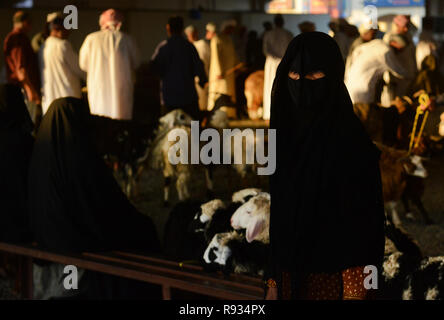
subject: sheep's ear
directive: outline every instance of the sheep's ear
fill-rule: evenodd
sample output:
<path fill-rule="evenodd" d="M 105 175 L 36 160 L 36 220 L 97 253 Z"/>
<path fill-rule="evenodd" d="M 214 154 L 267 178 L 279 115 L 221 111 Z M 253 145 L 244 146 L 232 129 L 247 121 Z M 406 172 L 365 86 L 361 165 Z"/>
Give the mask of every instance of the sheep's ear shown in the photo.
<path fill-rule="evenodd" d="M 255 238 L 262 230 L 264 226 L 264 221 L 262 220 L 252 220 L 248 225 L 246 229 L 246 236 L 247 242 L 251 243 Z"/>

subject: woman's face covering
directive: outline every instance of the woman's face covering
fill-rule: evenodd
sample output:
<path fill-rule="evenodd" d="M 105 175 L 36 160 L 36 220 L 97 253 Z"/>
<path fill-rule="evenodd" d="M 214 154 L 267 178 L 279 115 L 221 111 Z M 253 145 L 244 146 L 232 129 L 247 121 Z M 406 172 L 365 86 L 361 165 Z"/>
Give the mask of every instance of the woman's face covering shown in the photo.
<path fill-rule="evenodd" d="M 287 81 L 289 93 L 292 101 L 296 106 L 307 109 L 308 108 L 315 108 L 325 101 L 328 89 L 328 84 L 324 71 L 318 67 L 307 64 L 303 65 L 302 60 L 303 60 L 301 54 L 298 54 L 293 61 L 289 71 Z"/>

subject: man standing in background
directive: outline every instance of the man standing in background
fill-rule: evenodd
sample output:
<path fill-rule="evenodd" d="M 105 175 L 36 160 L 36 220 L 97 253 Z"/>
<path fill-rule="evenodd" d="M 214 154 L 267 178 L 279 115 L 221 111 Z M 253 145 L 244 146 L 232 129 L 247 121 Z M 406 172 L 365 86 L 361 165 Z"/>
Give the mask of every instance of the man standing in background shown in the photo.
<path fill-rule="evenodd" d="M 160 76 L 162 83 L 162 103 L 166 109 L 166 112 L 179 108 L 183 110 L 196 120 L 200 118 L 197 93 L 195 87 L 195 77 L 199 77 L 199 84 L 203 89 L 207 81 L 207 77 L 201 60 L 196 49 L 183 35 L 183 18 L 179 16 L 172 16 L 168 21 L 166 28 L 168 39 L 160 43 L 157 47 L 153 55 L 151 60 L 153 71 Z"/>
<path fill-rule="evenodd" d="M 61 12 L 52 12 L 47 15 L 46 24 L 45 22 L 44 28 L 42 31 L 36 34 L 32 37 L 31 43 L 33 50 L 37 53 L 38 53 L 41 47 L 50 34 L 50 23 L 56 19 L 56 18 L 60 18 L 63 16 Z"/>
<path fill-rule="evenodd" d="M 223 23 L 221 28 L 222 32 L 217 35 L 215 25 L 211 23 L 207 25 L 207 39 L 211 39 L 210 45 L 211 49 L 211 59 L 209 75 L 209 89 L 208 110 L 212 110 L 215 105 L 215 101 L 222 95 L 228 96 L 234 104 L 236 99 L 235 84 L 235 75 L 236 67 L 238 64 L 238 59 L 231 36 L 235 28 L 235 21 L 230 20 Z"/>
<path fill-rule="evenodd" d="M 405 15 L 399 15 L 394 17 L 391 31 L 385 34 L 383 39 L 388 45 L 390 42 L 391 36 L 396 35 L 402 36 L 406 42 L 406 45 L 402 51 L 398 51 L 397 59 L 406 72 L 405 76 L 402 80 L 392 73 L 388 73 L 383 76 L 386 83 L 381 99 L 382 105 L 388 107 L 397 96 L 402 97 L 408 94 L 408 90 L 417 73 L 416 52 L 416 48 L 411 33 L 411 29 L 414 27 L 410 21 L 410 17 Z"/>
<path fill-rule="evenodd" d="M 199 40 L 198 35 L 197 29 L 192 25 L 185 28 L 185 33 L 188 39 L 188 41 L 194 45 L 204 66 L 204 70 L 208 78 L 211 55 L 210 44 L 204 39 Z M 203 111 L 203 110 L 207 110 L 208 100 L 208 85 L 203 88 L 199 85 L 199 79 L 197 76 L 195 79 L 196 85 L 195 85 L 199 100 L 199 109 Z"/>
<path fill-rule="evenodd" d="M 263 117 L 266 121 L 270 119 L 271 93 L 273 83 L 278 66 L 287 49 L 288 45 L 293 38 L 293 34 L 289 31 L 283 28 L 285 22 L 281 14 L 277 14 L 274 19 L 275 28 L 265 33 L 263 43 L 263 51 L 266 57 L 264 75 L 264 85 L 263 104 L 264 112 Z"/>
<path fill-rule="evenodd" d="M 120 31 L 123 19 L 122 14 L 114 9 L 109 9 L 101 14 L 99 22 L 101 30 L 88 35 L 84 41 L 80 50 L 79 59 L 79 64 L 81 69 L 87 72 L 87 79 L 88 97 L 91 113 L 94 114 L 121 120 L 131 120 L 133 112 L 133 92 L 134 88 L 133 73 L 140 63 L 140 57 L 138 48 L 132 38 L 128 35 Z"/>
<path fill-rule="evenodd" d="M 55 99 L 65 97 L 73 97 L 82 98 L 81 87 L 81 79 L 85 79 L 85 73 L 80 69 L 78 55 L 74 51 L 67 38 L 70 32 L 63 27 L 63 17 L 58 17 L 49 24 L 50 35 L 42 45 L 39 54 L 39 61 L 41 73 L 41 80 L 43 91 L 43 98 L 42 104 L 43 114 L 45 114 L 49 106 Z"/>
<path fill-rule="evenodd" d="M 16 84 L 23 88 L 28 109 L 32 120 L 37 129 L 40 123 L 42 113 L 40 104 L 41 102 L 38 64 L 36 55 L 32 48 L 30 41 L 27 35 L 31 28 L 30 18 L 24 11 L 17 11 L 13 17 L 13 29 L 6 37 L 4 43 L 4 51 L 6 70 L 7 81 L 12 84 Z"/>

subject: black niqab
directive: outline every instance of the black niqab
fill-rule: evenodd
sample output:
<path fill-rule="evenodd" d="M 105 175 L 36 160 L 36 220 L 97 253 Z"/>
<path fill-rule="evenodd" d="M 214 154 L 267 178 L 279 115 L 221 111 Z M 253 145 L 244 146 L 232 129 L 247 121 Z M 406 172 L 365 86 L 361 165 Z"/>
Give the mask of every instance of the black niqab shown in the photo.
<path fill-rule="evenodd" d="M 301 273 L 322 272 L 336 272 L 350 267 L 381 263 L 384 250 L 384 216 L 379 168 L 378 163 L 380 153 L 368 136 L 359 119 L 355 116 L 350 98 L 343 81 L 344 65 L 340 51 L 334 40 L 323 32 L 302 33 L 292 40 L 278 68 L 273 86 L 270 127 L 277 130 L 276 170 L 270 180 L 271 202 L 270 240 L 272 256 L 273 273 L 284 271 Z M 305 79 L 306 75 L 317 71 L 323 72 L 326 77 L 316 80 Z M 299 73 L 300 80 L 289 79 L 289 72 Z"/>
<path fill-rule="evenodd" d="M 30 234 L 28 230 L 27 199 L 27 178 L 29 161 L 32 149 L 33 139 L 31 135 L 33 125 L 28 113 L 20 87 L 10 84 L 0 85 L 0 241 L 26 241 L 30 240 Z"/>
<path fill-rule="evenodd" d="M 53 101 L 43 119 L 39 129 L 30 165 L 29 188 L 31 228 L 39 245 L 48 249 L 74 252 L 83 251 L 98 251 L 120 249 L 150 252 L 157 251 L 159 247 L 156 230 L 150 218 L 142 215 L 130 203 L 119 187 L 111 173 L 97 153 L 91 135 L 91 116 L 87 105 L 81 100 L 74 98 L 64 98 Z"/>

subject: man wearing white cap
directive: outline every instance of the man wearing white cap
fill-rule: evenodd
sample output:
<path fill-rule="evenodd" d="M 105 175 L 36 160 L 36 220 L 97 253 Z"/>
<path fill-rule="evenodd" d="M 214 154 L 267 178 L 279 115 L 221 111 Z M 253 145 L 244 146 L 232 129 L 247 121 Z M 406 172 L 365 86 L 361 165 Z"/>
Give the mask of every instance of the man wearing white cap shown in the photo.
<path fill-rule="evenodd" d="M 233 42 L 230 36 L 234 30 L 236 23 L 234 20 L 230 20 L 223 23 L 221 27 L 222 32 L 217 34 L 213 23 L 207 24 L 207 29 L 212 35 L 210 44 L 211 50 L 211 59 L 209 73 L 209 89 L 208 110 L 212 110 L 217 99 L 222 94 L 230 97 L 233 103 L 236 99 L 235 90 L 235 71 L 238 64 L 238 57 L 237 57 Z M 208 38 L 208 31 L 207 33 L 207 40 Z"/>
<path fill-rule="evenodd" d="M 39 52 L 40 48 L 45 41 L 48 37 L 50 33 L 50 31 L 49 27 L 51 22 L 58 18 L 62 17 L 62 13 L 60 12 L 52 12 L 47 15 L 47 17 L 45 25 L 44 30 L 38 33 L 32 38 L 31 43 L 33 50 L 37 53 Z"/>
<path fill-rule="evenodd" d="M 50 35 L 42 45 L 39 54 L 39 61 L 41 78 L 42 92 L 43 90 L 42 107 L 43 114 L 45 114 L 52 102 L 56 99 L 66 97 L 82 98 L 81 87 L 81 79 L 85 79 L 85 73 L 80 69 L 78 56 L 67 39 L 70 32 L 63 27 L 63 17 L 58 17 L 49 24 Z"/>
<path fill-rule="evenodd" d="M 388 71 L 400 78 L 404 78 L 407 73 L 405 69 L 399 60 L 398 55 L 406 45 L 406 41 L 401 35 L 392 35 L 389 40 L 389 45 L 382 40 L 376 39 L 368 42 L 359 46 L 353 51 L 352 56 L 353 63 L 347 65 L 345 73 L 344 81 L 346 85 L 353 103 L 368 104 L 372 104 L 378 102 L 378 83 L 382 78 L 383 74 Z"/>
<path fill-rule="evenodd" d="M 263 105 L 263 117 L 266 121 L 270 119 L 271 100 L 271 93 L 274 80 L 278 66 L 290 42 L 293 38 L 293 34 L 289 31 L 283 28 L 284 22 L 282 15 L 276 15 L 274 19 L 275 28 L 265 33 L 263 41 L 263 51 L 266 58 L 264 70 L 264 82 Z"/>
<path fill-rule="evenodd" d="M 202 60 L 207 77 L 208 77 L 210 64 L 211 52 L 210 46 L 208 42 L 204 39 L 199 39 L 197 29 L 193 25 L 189 25 L 184 31 L 187 37 L 188 41 L 192 43 L 195 47 L 201 60 Z M 208 85 L 203 88 L 199 85 L 199 80 L 197 76 L 195 80 L 196 84 L 196 89 L 199 99 L 199 110 L 207 110 L 208 100 Z"/>
<path fill-rule="evenodd" d="M 400 35 L 407 41 L 405 48 L 397 54 L 397 59 L 406 71 L 405 78 L 401 79 L 397 77 L 393 73 L 384 75 L 384 79 L 388 85 L 384 89 L 381 101 L 382 105 L 388 107 L 395 98 L 404 96 L 408 94 L 408 90 L 417 73 L 416 54 L 416 48 L 411 35 L 410 30 L 414 27 L 410 20 L 410 17 L 405 15 L 399 15 L 394 17 L 392 25 L 392 31 L 385 33 L 383 40 L 388 44 L 392 35 Z"/>
<path fill-rule="evenodd" d="M 128 120 L 132 120 L 133 108 L 133 93 L 134 87 L 133 78 L 133 73 L 140 63 L 139 51 L 133 39 L 128 35 L 120 31 L 123 19 L 123 15 L 113 9 L 109 9 L 101 14 L 99 22 L 101 30 L 88 35 L 84 41 L 80 50 L 79 59 L 80 68 L 87 73 L 87 77 L 88 99 L 91 113 L 115 119 Z"/>

